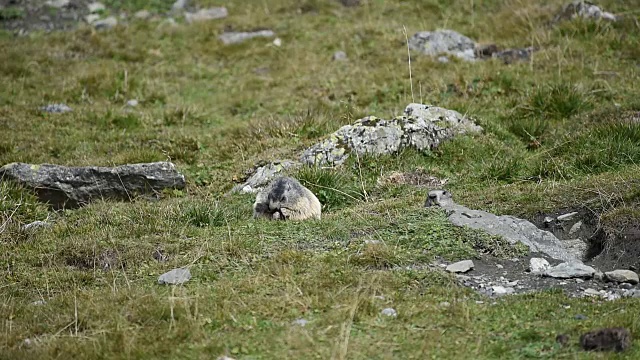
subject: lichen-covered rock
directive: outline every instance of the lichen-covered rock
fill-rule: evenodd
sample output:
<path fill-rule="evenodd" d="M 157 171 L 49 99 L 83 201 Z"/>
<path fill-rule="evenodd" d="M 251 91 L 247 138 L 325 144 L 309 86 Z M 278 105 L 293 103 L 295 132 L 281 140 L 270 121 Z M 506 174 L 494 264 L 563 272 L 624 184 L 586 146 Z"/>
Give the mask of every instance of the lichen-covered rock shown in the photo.
<path fill-rule="evenodd" d="M 270 163 L 264 166 L 258 167 L 248 179 L 244 183 L 234 186 L 231 192 L 248 193 L 255 193 L 263 188 L 273 179 L 284 171 L 298 167 L 302 164 L 294 161 L 285 160 L 283 161 L 278 161 Z"/>
<path fill-rule="evenodd" d="M 301 157 L 303 163 L 311 165 L 339 165 L 345 161 L 352 152 L 360 155 L 369 154 L 378 155 L 395 153 L 405 147 L 411 147 L 421 150 L 436 148 L 441 141 L 466 132 L 478 132 L 483 129 L 476 125 L 469 119 L 455 111 L 429 105 L 411 104 L 405 109 L 405 116 L 399 116 L 390 120 L 386 120 L 371 116 L 360 119 L 351 125 L 345 125 L 332 134 L 326 139 L 312 146 L 304 151 Z"/>
<path fill-rule="evenodd" d="M 476 45 L 474 41 L 467 37 L 453 30 L 438 30 L 436 31 L 425 31 L 414 34 L 408 41 L 409 48 L 429 56 L 437 56 L 443 54 L 450 54 L 467 61 L 473 61 L 476 59 L 475 52 Z"/>
<path fill-rule="evenodd" d="M 124 165 L 115 167 L 71 167 L 49 164 L 36 165 L 21 163 L 11 163 L 0 168 L 0 181 L 11 180 L 33 190 L 40 200 L 47 203 L 55 209 L 64 208 L 76 208 L 84 205 L 95 199 L 112 199 L 125 200 L 141 194 L 158 192 L 168 188 L 180 189 L 185 187 L 185 177 L 177 171 L 174 164 L 167 162 L 156 162 Z"/>
<path fill-rule="evenodd" d="M 577 0 L 566 5 L 555 17 L 553 21 L 556 23 L 561 21 L 573 19 L 579 17 L 586 19 L 591 19 L 596 20 L 600 19 L 612 21 L 616 21 L 617 17 L 613 13 L 606 12 L 596 5 L 590 2 L 581 0 Z"/>

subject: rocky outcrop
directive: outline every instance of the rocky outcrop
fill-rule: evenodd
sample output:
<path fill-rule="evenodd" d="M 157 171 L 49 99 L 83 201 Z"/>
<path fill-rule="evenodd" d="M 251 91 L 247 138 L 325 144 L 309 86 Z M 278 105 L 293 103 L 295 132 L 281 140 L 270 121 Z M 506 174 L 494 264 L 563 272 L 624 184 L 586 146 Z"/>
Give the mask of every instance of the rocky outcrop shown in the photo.
<path fill-rule="evenodd" d="M 259 37 L 271 37 L 276 36 L 274 32 L 270 30 L 259 30 L 261 31 L 245 32 L 226 32 L 218 36 L 220 40 L 221 40 L 223 44 L 227 45 L 240 43 L 245 41 L 251 39 Z"/>
<path fill-rule="evenodd" d="M 241 193 L 256 193 L 267 185 L 272 180 L 277 176 L 290 169 L 294 169 L 302 165 L 297 162 L 286 160 L 282 161 L 276 161 L 260 167 L 256 168 L 252 175 L 247 180 L 241 184 L 235 185 L 231 191 Z"/>
<path fill-rule="evenodd" d="M 455 111 L 430 105 L 416 104 L 411 104 L 406 107 L 404 116 L 399 116 L 390 120 L 381 119 L 374 116 L 370 116 L 357 120 L 353 125 L 345 125 L 332 134 L 326 139 L 312 146 L 303 152 L 300 162 L 311 165 L 328 165 L 333 166 L 342 164 L 349 156 L 353 152 L 359 155 L 370 154 L 376 155 L 393 154 L 406 147 L 411 147 L 421 150 L 432 149 L 436 147 L 443 141 L 457 135 L 467 133 L 479 132 L 483 129 L 470 119 Z"/>
<path fill-rule="evenodd" d="M 470 209 L 454 202 L 450 192 L 441 190 L 434 190 L 429 192 L 424 206 L 439 206 L 446 210 L 451 223 L 457 226 L 467 226 L 474 229 L 482 230 L 492 235 L 501 236 L 512 244 L 521 243 L 529 247 L 530 251 L 543 253 L 556 260 L 582 262 L 576 256 L 565 248 L 560 240 L 550 232 L 539 229 L 533 224 L 526 220 L 507 215 L 498 216 L 488 212 Z"/>
<path fill-rule="evenodd" d="M 66 208 L 76 208 L 84 205 L 95 199 L 111 199 L 126 200 L 140 194 L 158 192 L 168 188 L 185 188 L 185 177 L 177 171 L 174 164 L 166 162 L 156 162 L 124 165 L 115 167 L 69 167 L 50 164 L 34 165 L 22 163 L 11 163 L 0 168 L 0 179 L 4 181 L 11 180 L 33 190 L 41 201 L 45 202 L 55 209 Z"/>

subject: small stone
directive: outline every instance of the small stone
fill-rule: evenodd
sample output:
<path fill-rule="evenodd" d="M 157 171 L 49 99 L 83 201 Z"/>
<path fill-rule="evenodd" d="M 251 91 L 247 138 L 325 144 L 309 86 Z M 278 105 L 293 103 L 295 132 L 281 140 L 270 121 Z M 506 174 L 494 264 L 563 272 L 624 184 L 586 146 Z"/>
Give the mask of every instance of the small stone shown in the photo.
<path fill-rule="evenodd" d="M 446 267 L 446 271 L 454 273 L 465 273 L 473 269 L 474 268 L 474 264 L 472 260 L 463 260 L 465 261 L 461 261 L 451 264 Z"/>
<path fill-rule="evenodd" d="M 32 344 L 32 340 L 28 338 L 25 338 L 23 342 L 24 346 L 26 347 L 30 347 Z"/>
<path fill-rule="evenodd" d="M 594 289 L 590 288 L 584 290 L 584 294 L 588 296 L 601 296 L 600 292 Z"/>
<path fill-rule="evenodd" d="M 550 268 L 544 271 L 544 275 L 549 277 L 565 279 L 576 278 L 592 278 L 596 270 L 591 267 L 578 262 L 565 262 Z"/>
<path fill-rule="evenodd" d="M 496 267 L 499 269 L 503 269 L 504 267 L 504 266 L 500 264 L 496 264 Z"/>
<path fill-rule="evenodd" d="M 619 286 L 620 288 L 625 289 L 632 289 L 633 287 L 633 285 L 629 283 L 621 283 Z"/>
<path fill-rule="evenodd" d="M 96 14 L 87 14 L 89 15 L 85 16 L 85 20 L 88 24 L 92 24 L 99 20 L 100 19 L 100 15 Z"/>
<path fill-rule="evenodd" d="M 293 321 L 292 324 L 295 325 L 303 327 L 309 322 L 305 319 L 301 318 Z"/>
<path fill-rule="evenodd" d="M 550 263 L 545 259 L 543 258 L 531 258 L 529 262 L 529 268 L 531 272 L 532 273 L 536 274 L 540 274 L 542 273 L 551 267 Z"/>
<path fill-rule="evenodd" d="M 512 288 L 506 288 L 502 286 L 493 286 L 492 289 L 494 294 L 499 296 L 504 295 L 506 295 L 514 293 L 515 290 Z"/>
<path fill-rule="evenodd" d="M 47 228 L 51 227 L 51 224 L 44 221 L 35 221 L 24 225 L 20 228 L 24 231 L 32 231 L 36 230 L 40 228 Z"/>
<path fill-rule="evenodd" d="M 158 278 L 158 283 L 161 284 L 178 285 L 183 284 L 191 279 L 191 274 L 189 268 L 177 268 L 163 274 Z"/>
<path fill-rule="evenodd" d="M 386 308 L 382 310 L 381 313 L 383 315 L 391 317 L 397 317 L 397 313 L 395 309 L 391 308 Z"/>
<path fill-rule="evenodd" d="M 484 304 L 484 301 L 480 301 L 478 300 L 474 302 L 479 305 L 481 304 Z"/>
<path fill-rule="evenodd" d="M 45 301 L 41 299 L 42 300 L 39 300 L 32 302 L 32 305 L 37 306 L 41 306 L 46 304 L 46 301 Z"/>
<path fill-rule="evenodd" d="M 280 47 L 282 44 L 282 40 L 279 38 L 275 38 L 273 41 L 273 45 L 277 47 Z"/>
<path fill-rule="evenodd" d="M 70 4 L 70 0 L 48 0 L 47 2 L 46 0 L 46 5 L 56 8 L 62 8 L 67 6 Z"/>
<path fill-rule="evenodd" d="M 185 19 L 188 23 L 213 20 L 224 18 L 228 16 L 228 10 L 224 7 L 213 7 L 215 8 L 201 9 L 194 13 L 185 13 Z"/>
<path fill-rule="evenodd" d="M 226 32 L 222 34 L 218 37 L 222 42 L 223 44 L 227 45 L 240 43 L 245 41 L 251 39 L 259 37 L 271 37 L 276 36 L 274 32 L 270 30 L 260 30 L 262 31 L 248 32 Z"/>
<path fill-rule="evenodd" d="M 72 110 L 70 107 L 65 104 L 59 103 L 61 104 L 50 104 L 45 106 L 40 109 L 43 111 L 49 113 L 62 113 L 71 112 Z"/>
<path fill-rule="evenodd" d="M 137 11 L 134 15 L 134 18 L 142 20 L 145 20 L 151 17 L 151 13 L 147 10 L 139 10 L 141 11 Z"/>
<path fill-rule="evenodd" d="M 555 220 L 551 217 L 548 217 L 548 216 L 544 218 L 544 223 L 546 226 L 550 226 L 548 225 L 550 224 Z"/>
<path fill-rule="evenodd" d="M 622 283 L 639 284 L 639 278 L 638 274 L 633 271 L 629 270 L 613 270 L 615 271 L 605 272 L 604 274 L 605 280 L 613 282 Z"/>
<path fill-rule="evenodd" d="M 564 214 L 557 217 L 557 220 L 560 221 L 565 221 L 569 220 L 574 217 L 574 216 L 578 214 L 578 212 L 572 212 L 570 213 Z"/>
<path fill-rule="evenodd" d="M 92 26 L 93 25 L 95 29 L 100 30 L 106 29 L 110 29 L 116 26 L 117 26 L 118 22 L 117 18 L 113 16 L 110 16 L 110 17 L 93 22 Z"/>
<path fill-rule="evenodd" d="M 583 224 L 582 221 L 578 221 L 571 227 L 569 231 L 569 235 L 571 236 L 578 232 L 581 228 Z"/>
<path fill-rule="evenodd" d="M 584 283 L 584 280 L 579 278 L 576 278 L 575 281 L 576 283 L 581 284 L 579 283 Z"/>
<path fill-rule="evenodd" d="M 586 320 L 587 318 L 588 317 L 582 314 L 576 314 L 574 317 L 574 319 L 579 320 Z"/>
<path fill-rule="evenodd" d="M 126 104 L 127 106 L 134 107 L 138 106 L 139 103 L 138 100 L 134 99 L 130 99 L 132 100 L 128 100 Z"/>
<path fill-rule="evenodd" d="M 443 302 L 442 302 L 438 305 L 441 307 L 449 307 L 450 305 L 450 303 L 445 301 Z"/>
<path fill-rule="evenodd" d="M 439 56 L 437 59 L 438 62 L 443 63 L 447 63 L 449 62 L 449 58 L 446 56 Z"/>
<path fill-rule="evenodd" d="M 172 11 L 183 10 L 186 5 L 188 0 L 176 0 L 172 6 Z"/>
<path fill-rule="evenodd" d="M 337 51 L 333 54 L 332 59 L 334 61 L 344 61 L 348 59 L 347 54 L 343 51 Z"/>
<path fill-rule="evenodd" d="M 99 2 L 94 2 L 89 4 L 88 5 L 89 13 L 93 14 L 98 12 L 105 11 L 106 9 L 105 5 Z"/>

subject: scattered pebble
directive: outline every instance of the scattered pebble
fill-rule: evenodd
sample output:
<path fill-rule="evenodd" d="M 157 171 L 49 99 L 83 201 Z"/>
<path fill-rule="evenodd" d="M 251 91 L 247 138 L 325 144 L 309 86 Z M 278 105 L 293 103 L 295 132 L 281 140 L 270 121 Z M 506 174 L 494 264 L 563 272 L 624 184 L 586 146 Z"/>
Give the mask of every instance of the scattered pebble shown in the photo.
<path fill-rule="evenodd" d="M 93 25 L 95 29 L 100 30 L 110 29 L 116 26 L 117 26 L 118 22 L 117 18 L 113 16 L 111 16 L 104 19 L 98 20 L 93 22 L 92 25 Z"/>
<path fill-rule="evenodd" d="M 391 308 L 386 308 L 381 311 L 381 315 L 383 315 L 391 317 L 397 317 L 397 313 L 395 309 Z"/>
<path fill-rule="evenodd" d="M 595 269 L 582 263 L 578 262 L 565 262 L 550 268 L 544 271 L 544 275 L 549 277 L 565 279 L 576 278 L 592 278 L 595 272 Z"/>
<path fill-rule="evenodd" d="M 573 235 L 578 232 L 581 228 L 583 224 L 582 221 L 578 221 L 570 228 L 569 233 L 570 236 Z"/>
<path fill-rule="evenodd" d="M 270 30 L 260 30 L 262 31 L 248 32 L 226 32 L 220 35 L 219 34 L 219 39 L 226 45 L 235 44 L 240 43 L 247 40 L 258 37 L 271 37 L 276 36 L 274 32 Z"/>
<path fill-rule="evenodd" d="M 337 51 L 333 54 L 332 59 L 334 61 L 344 61 L 348 59 L 347 54 L 343 51 Z"/>
<path fill-rule="evenodd" d="M 279 47 L 282 45 L 282 40 L 280 38 L 276 38 L 275 40 L 274 38 L 273 44 L 274 46 Z"/>
<path fill-rule="evenodd" d="M 88 7 L 89 11 L 91 14 L 103 11 L 107 10 L 106 9 L 105 5 L 99 2 L 95 2 L 88 4 Z"/>
<path fill-rule="evenodd" d="M 504 267 L 504 266 L 500 264 L 496 264 L 496 267 L 499 269 L 503 269 Z"/>
<path fill-rule="evenodd" d="M 446 267 L 446 271 L 454 273 L 465 273 L 473 269 L 474 265 L 472 260 L 464 260 L 449 265 Z"/>
<path fill-rule="evenodd" d="M 582 314 L 576 314 L 574 317 L 574 319 L 579 320 L 586 320 L 588 317 Z"/>
<path fill-rule="evenodd" d="M 584 294 L 588 296 L 601 296 L 600 292 L 597 290 L 591 288 L 587 288 L 589 289 L 584 290 Z"/>
<path fill-rule="evenodd" d="M 65 104 L 59 103 L 61 104 L 50 104 L 45 106 L 41 108 L 42 111 L 50 113 L 62 113 L 71 112 L 72 110 L 70 107 Z"/>
<path fill-rule="evenodd" d="M 548 216 L 544 218 L 544 223 L 547 227 L 555 220 L 551 217 L 548 217 Z"/>
<path fill-rule="evenodd" d="M 215 8 L 201 9 L 194 13 L 188 13 L 188 12 L 184 14 L 186 22 L 188 23 L 213 20 L 224 18 L 228 16 L 228 10 L 224 7 L 213 7 Z"/>
<path fill-rule="evenodd" d="M 31 231 L 36 230 L 40 228 L 48 228 L 52 226 L 50 223 L 43 221 L 35 221 L 24 225 L 20 228 L 24 231 Z"/>
<path fill-rule="evenodd" d="M 47 2 L 46 0 L 46 5 L 56 8 L 62 8 L 67 6 L 70 4 L 70 0 L 48 0 Z"/>
<path fill-rule="evenodd" d="M 143 20 L 147 19 L 151 17 L 151 13 L 147 10 L 139 10 L 141 11 L 137 11 L 134 15 L 134 18 L 138 19 Z"/>
<path fill-rule="evenodd" d="M 303 327 L 309 322 L 305 319 L 301 318 L 293 321 L 292 324 L 295 325 Z"/>
<path fill-rule="evenodd" d="M 172 6 L 172 10 L 175 11 L 184 9 L 184 8 L 186 5 L 188 0 L 176 0 Z"/>
<path fill-rule="evenodd" d="M 492 289 L 494 294 L 499 296 L 506 295 L 514 293 L 515 290 L 512 288 L 506 288 L 502 286 L 493 286 Z"/>
<path fill-rule="evenodd" d="M 32 305 L 37 306 L 41 306 L 46 304 L 46 301 L 45 301 L 41 299 L 42 300 L 39 300 L 32 302 Z"/>
<path fill-rule="evenodd" d="M 578 214 L 578 212 L 572 212 L 570 213 L 564 214 L 557 217 L 557 220 L 560 221 L 565 221 L 569 220 L 574 217 L 574 216 Z"/>
<path fill-rule="evenodd" d="M 127 106 L 134 107 L 138 106 L 139 103 L 138 100 L 134 99 L 130 99 L 132 100 L 128 100 L 126 104 Z"/>
<path fill-rule="evenodd" d="M 441 63 L 447 63 L 449 62 L 449 58 L 446 56 L 441 56 L 437 58 L 437 61 Z"/>
<path fill-rule="evenodd" d="M 158 283 L 162 285 L 163 284 L 178 285 L 185 283 L 191 279 L 191 274 L 189 268 L 177 268 L 163 274 L 158 278 Z"/>
<path fill-rule="evenodd" d="M 100 15 L 96 14 L 89 14 L 85 16 L 85 20 L 88 24 L 92 24 L 99 20 L 100 19 Z"/>
<path fill-rule="evenodd" d="M 450 305 L 450 303 L 446 301 L 442 302 L 438 305 L 441 307 L 449 307 Z"/>

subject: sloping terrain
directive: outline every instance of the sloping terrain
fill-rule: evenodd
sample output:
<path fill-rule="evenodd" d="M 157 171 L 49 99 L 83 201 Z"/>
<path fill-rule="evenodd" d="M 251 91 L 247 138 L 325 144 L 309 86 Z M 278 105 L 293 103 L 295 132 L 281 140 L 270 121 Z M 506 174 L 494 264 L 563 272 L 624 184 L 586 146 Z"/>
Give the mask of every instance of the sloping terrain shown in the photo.
<path fill-rule="evenodd" d="M 479 264 L 470 277 L 483 271 L 508 278 L 524 278 L 529 256 L 521 249 L 484 233 L 451 225 L 442 209 L 422 207 L 435 178 L 466 207 L 525 218 L 544 228 L 544 218 L 577 211 L 590 252 L 587 261 L 601 270 L 639 269 L 640 213 L 640 9 L 634 1 L 601 0 L 597 5 L 618 17 L 616 21 L 591 18 L 555 19 L 566 3 L 559 0 L 537 1 L 335 0 L 194 1 L 172 11 L 173 1 L 107 1 L 89 22 L 88 1 L 71 1 L 59 7 L 21 0 L 0 2 L 0 166 L 14 162 L 76 166 L 107 166 L 171 160 L 186 177 L 187 187 L 129 201 L 97 201 L 78 209 L 52 211 L 27 190 L 10 181 L 0 180 L 0 359 L 119 359 L 124 358 L 209 359 L 224 355 L 237 359 L 327 358 L 352 359 L 409 359 L 640 358 L 639 344 L 620 354 L 585 352 L 577 345 L 579 335 L 594 328 L 620 326 L 640 337 L 640 298 L 606 299 L 579 295 L 590 286 L 615 286 L 591 280 L 585 284 L 540 281 L 536 292 L 490 298 L 465 286 L 438 264 L 473 258 Z M 259 165 L 294 158 L 341 127 L 371 114 L 387 120 L 401 114 L 409 103 L 432 104 L 470 116 L 484 131 L 458 136 L 430 150 L 404 149 L 396 154 L 350 157 L 338 169 L 303 167 L 289 171 L 316 194 L 323 204 L 322 220 L 301 222 L 254 221 L 251 214 L 255 194 L 229 193 Z M 481 45 L 495 44 L 500 49 L 536 49 L 522 59 L 487 58 L 469 61 L 457 56 L 429 56 L 407 48 L 407 42 L 416 32 L 450 28 Z M 158 276 L 177 267 L 189 267 L 192 279 L 181 286 L 158 285 Z M 247 32 L 269 29 L 275 34 L 226 45 L 217 36 L 232 31 Z M 183 12 L 225 6 L 229 16 L 188 22 Z M 63 103 L 73 111 L 59 113 L 43 111 L 44 106 Z M 565 348 L 555 342 L 557 334 L 569 334 L 571 341 Z M 23 226 L 38 220 L 51 226 L 28 231 Z M 117 24 L 95 25 L 98 19 L 117 18 Z M 559 236 L 568 234 L 570 226 L 550 229 Z"/>

